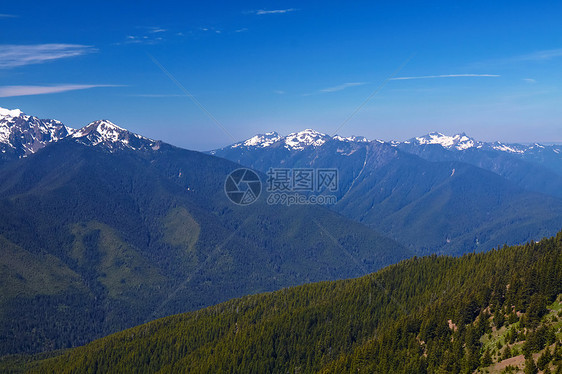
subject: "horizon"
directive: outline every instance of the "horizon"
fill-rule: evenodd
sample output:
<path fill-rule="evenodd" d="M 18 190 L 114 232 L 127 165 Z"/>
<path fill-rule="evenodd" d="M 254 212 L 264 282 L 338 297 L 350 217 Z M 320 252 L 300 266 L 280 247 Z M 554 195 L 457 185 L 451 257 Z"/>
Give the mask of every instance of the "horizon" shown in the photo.
<path fill-rule="evenodd" d="M 480 1 L 467 5 L 436 1 L 426 5 L 409 2 L 374 4 L 362 1 L 344 5 L 317 1 L 291 4 L 252 2 L 237 4 L 226 2 L 174 4 L 175 12 L 169 12 L 170 3 L 152 4 L 145 2 L 78 4 L 60 0 L 43 7 L 26 1 L 4 5 L 0 12 L 3 33 L 0 40 L 0 107 L 17 108 L 38 118 L 55 118 L 75 129 L 104 117 L 131 131 L 185 148 L 202 151 L 220 148 L 272 130 L 286 135 L 309 127 L 330 135 L 364 136 L 370 139 L 405 140 L 435 131 L 445 134 L 466 133 L 482 142 L 562 144 L 560 100 L 562 77 L 558 67 L 562 54 L 562 27 L 557 20 L 562 4 L 511 2 L 508 8 Z"/>
<path fill-rule="evenodd" d="M 368 142 L 375 142 L 394 143 L 392 142 L 404 143 L 434 134 L 447 138 L 454 138 L 460 136 L 465 136 L 477 142 L 490 143 L 497 143 L 509 145 L 520 145 L 527 146 L 536 144 L 549 146 L 562 145 L 562 142 L 517 142 L 511 143 L 494 140 L 488 141 L 476 138 L 465 132 L 461 132 L 452 134 L 446 134 L 438 131 L 434 131 L 424 134 L 412 136 L 406 139 L 389 139 L 369 138 L 360 134 L 354 134 L 346 136 L 336 133 L 332 135 L 318 131 L 312 128 L 308 128 L 296 131 L 285 134 L 279 132 L 275 130 L 255 134 L 247 138 L 235 142 L 219 148 L 197 150 L 188 148 L 156 138 L 150 138 L 151 140 L 164 142 L 177 147 L 200 152 L 210 152 L 229 147 L 234 145 L 243 143 L 255 137 L 271 135 L 276 135 L 281 138 L 285 138 L 290 136 L 308 132 L 313 132 L 321 136 L 326 136 L 330 138 L 334 138 L 339 137 L 347 139 L 356 137 L 363 138 Z M 99 119 L 88 123 L 82 126 L 78 127 L 71 126 L 55 118 L 40 118 L 31 114 L 27 113 L 19 108 L 12 109 L 0 107 L 0 116 L 13 116 L 25 115 L 38 118 L 41 120 L 55 120 L 60 121 L 63 125 L 72 130 L 77 131 L 89 126 L 93 123 L 98 122 L 109 122 L 113 125 L 122 130 L 129 131 L 141 136 L 145 136 L 144 134 L 135 132 L 130 129 L 122 127 L 110 120 L 106 119 Z"/>

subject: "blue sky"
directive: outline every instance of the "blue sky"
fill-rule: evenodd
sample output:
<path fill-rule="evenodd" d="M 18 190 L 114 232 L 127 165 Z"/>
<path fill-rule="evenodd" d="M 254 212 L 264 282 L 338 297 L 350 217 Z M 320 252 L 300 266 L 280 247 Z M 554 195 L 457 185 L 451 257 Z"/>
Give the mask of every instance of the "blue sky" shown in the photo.
<path fill-rule="evenodd" d="M 371 139 L 402 140 L 434 131 L 450 133 L 464 132 L 480 140 L 498 140 L 510 142 L 562 142 L 562 3 L 558 1 L 481 1 L 461 2 L 354 1 L 350 2 L 312 1 L 185 2 L 145 1 L 132 2 L 20 1 L 0 4 L 0 106 L 23 111 L 44 118 L 56 118 L 75 128 L 97 119 L 108 119 L 132 131 L 190 149 L 203 150 L 221 147 L 261 132 L 276 130 L 283 135 L 309 127 L 330 134 L 363 135 Z M 185 94 L 192 94 L 205 111 Z M 361 109 L 349 118 L 363 102 Z"/>

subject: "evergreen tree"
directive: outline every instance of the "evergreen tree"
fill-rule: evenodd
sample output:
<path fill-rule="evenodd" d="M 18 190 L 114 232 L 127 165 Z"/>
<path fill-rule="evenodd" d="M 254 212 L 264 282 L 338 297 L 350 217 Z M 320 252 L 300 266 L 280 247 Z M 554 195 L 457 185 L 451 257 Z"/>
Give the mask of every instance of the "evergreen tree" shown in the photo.
<path fill-rule="evenodd" d="M 525 364 L 524 373 L 527 374 L 536 374 L 538 373 L 538 369 L 532 357 L 528 357 L 527 359 L 526 357 Z"/>
<path fill-rule="evenodd" d="M 501 356 L 501 361 L 511 358 L 511 350 L 509 346 L 507 345 L 506 345 Z"/>
<path fill-rule="evenodd" d="M 489 349 L 486 349 L 481 359 L 481 365 L 482 367 L 486 367 L 491 365 L 493 364 L 493 360 L 490 353 Z"/>
<path fill-rule="evenodd" d="M 552 360 L 552 356 L 550 352 L 549 348 L 546 348 L 545 352 L 541 355 L 537 361 L 537 366 L 539 369 L 540 370 L 544 370 L 550 362 Z"/>

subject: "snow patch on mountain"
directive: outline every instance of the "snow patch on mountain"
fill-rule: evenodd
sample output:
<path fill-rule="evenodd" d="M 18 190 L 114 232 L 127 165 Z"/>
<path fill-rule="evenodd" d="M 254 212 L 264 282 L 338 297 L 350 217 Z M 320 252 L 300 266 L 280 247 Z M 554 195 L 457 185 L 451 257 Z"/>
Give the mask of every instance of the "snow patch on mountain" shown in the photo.
<path fill-rule="evenodd" d="M 526 150 L 525 147 L 522 148 L 517 145 L 512 145 L 504 144 L 500 142 L 495 142 L 491 144 L 491 148 L 495 150 L 511 153 L 513 153 L 524 154 Z"/>
<path fill-rule="evenodd" d="M 330 137 L 327 135 L 319 132 L 312 129 L 306 129 L 299 132 L 289 134 L 284 140 L 286 148 L 292 150 L 302 150 L 310 146 L 317 147 L 323 145 Z"/>
<path fill-rule="evenodd" d="M 353 142 L 366 143 L 370 141 L 365 137 L 361 136 L 356 136 L 344 137 L 337 135 L 336 135 L 332 138 L 335 140 L 341 141 L 344 142 Z"/>
<path fill-rule="evenodd" d="M 286 136 L 281 136 L 276 132 L 270 132 L 263 134 L 258 134 L 244 141 L 233 144 L 226 148 L 239 148 L 243 147 L 248 148 L 266 148 L 278 143 L 281 143 L 284 148 L 293 151 L 300 151 L 310 147 L 319 147 L 331 140 L 348 143 L 367 143 L 371 141 L 364 136 L 353 136 L 345 137 L 338 135 L 331 137 L 324 133 L 311 129 L 306 129 L 301 131 L 292 133 Z M 216 154 L 217 150 L 210 151 L 211 154 Z M 377 140 L 380 144 L 384 141 Z"/>
<path fill-rule="evenodd" d="M 269 132 L 264 134 L 259 134 L 243 142 L 233 145 L 233 148 L 239 147 L 241 146 L 262 148 L 267 147 L 282 139 L 277 132 Z"/>
<path fill-rule="evenodd" d="M 546 151 L 548 152 L 557 150 L 558 145 L 550 145 L 546 146 L 538 143 L 530 144 L 521 144 L 503 143 L 498 141 L 494 142 L 485 142 L 477 141 L 463 133 L 450 136 L 437 132 L 432 132 L 426 135 L 401 142 L 397 141 L 391 141 L 390 144 L 396 147 L 402 145 L 418 145 L 433 144 L 440 145 L 444 148 L 453 151 L 457 150 L 462 151 L 473 148 L 503 152 L 521 155 Z"/>
<path fill-rule="evenodd" d="M 0 117 L 17 117 L 24 113 L 21 110 L 17 109 L 11 110 L 3 108 L 0 107 Z"/>
<path fill-rule="evenodd" d="M 4 125 L 0 124 L 0 143 L 10 144 L 9 143 L 9 138 L 11 133 L 9 127 Z"/>
<path fill-rule="evenodd" d="M 87 137 L 91 140 L 93 145 L 96 145 L 102 142 L 116 142 L 120 140 L 120 136 L 124 140 L 126 140 L 124 134 L 128 131 L 120 127 L 107 120 L 99 120 L 89 124 L 81 129 L 75 132 L 72 136 L 74 138 L 78 138 Z"/>
<path fill-rule="evenodd" d="M 448 136 L 438 132 L 433 132 L 424 136 L 415 138 L 411 141 L 420 145 L 429 144 L 436 144 L 440 145 L 445 148 L 449 149 L 454 148 L 458 150 L 463 150 L 479 146 L 481 144 L 463 133 L 454 135 L 452 136 Z"/>

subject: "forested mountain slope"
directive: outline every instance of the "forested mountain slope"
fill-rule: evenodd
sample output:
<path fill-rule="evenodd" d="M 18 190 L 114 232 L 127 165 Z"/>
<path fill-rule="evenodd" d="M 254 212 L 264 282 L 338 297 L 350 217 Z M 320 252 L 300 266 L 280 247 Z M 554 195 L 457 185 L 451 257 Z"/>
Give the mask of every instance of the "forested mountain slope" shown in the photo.
<path fill-rule="evenodd" d="M 95 338 L 163 316 L 197 309 L 245 295 L 309 282 L 360 276 L 410 256 L 404 247 L 366 227 L 319 206 L 271 206 L 262 199 L 249 206 L 239 206 L 229 201 L 224 191 L 225 178 L 240 165 L 223 159 L 174 147 L 130 134 L 101 120 L 96 126 L 115 136 L 115 141 L 100 140 L 99 133 L 87 128 L 77 133 L 80 137 L 68 137 L 23 158 L 5 163 L 0 170 L 0 353 L 35 352 L 81 345 Z"/>
<path fill-rule="evenodd" d="M 513 362 L 513 369 L 519 359 L 522 368 L 526 363 L 516 355 L 525 354 L 529 366 L 536 364 L 551 369 L 562 364 L 562 352 L 557 310 L 561 308 L 556 298 L 562 293 L 562 232 L 555 237 L 520 246 L 508 247 L 484 253 L 465 255 L 459 258 L 436 256 L 409 259 L 362 278 L 305 285 L 275 292 L 241 298 L 195 312 L 164 318 L 103 338 L 83 347 L 70 350 L 57 357 L 31 364 L 32 372 L 120 372 L 133 370 L 156 372 L 197 372 L 404 373 L 470 373 L 479 368 L 493 368 L 497 362 Z M 550 356 L 539 360 L 537 353 L 546 351 L 548 346 Z"/>
<path fill-rule="evenodd" d="M 258 136 L 211 153 L 265 172 L 272 168 L 336 168 L 339 172 L 338 201 L 332 209 L 358 222 L 365 224 L 402 243 L 419 255 L 436 254 L 458 255 L 469 252 L 487 250 L 502 244 L 519 244 L 555 234 L 562 226 L 562 199 L 558 196 L 562 188 L 562 178 L 553 172 L 547 172 L 505 152 L 472 148 L 462 151 L 445 149 L 440 145 L 394 144 L 357 138 L 332 137 L 312 130 L 307 130 L 283 137 L 273 134 Z M 410 153 L 421 149 L 434 150 L 439 156 L 425 158 Z M 491 152 L 501 156 L 489 161 Z M 460 156 L 474 154 L 470 161 Z M 488 161 L 497 162 L 496 166 L 488 165 Z M 554 196 L 543 193 L 557 191 Z M 476 157 L 481 157 L 482 163 L 477 162 Z M 539 185 L 546 188 L 535 188 Z"/>

